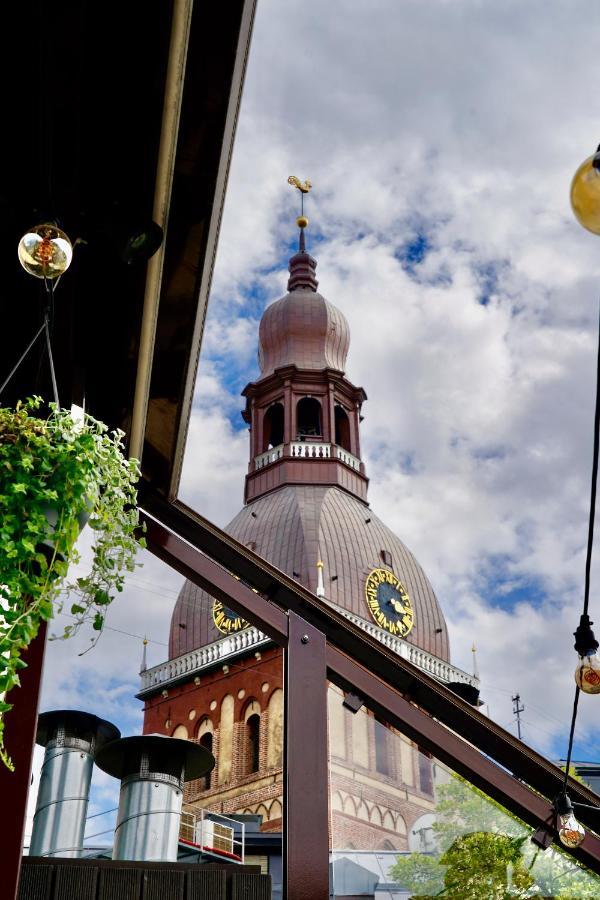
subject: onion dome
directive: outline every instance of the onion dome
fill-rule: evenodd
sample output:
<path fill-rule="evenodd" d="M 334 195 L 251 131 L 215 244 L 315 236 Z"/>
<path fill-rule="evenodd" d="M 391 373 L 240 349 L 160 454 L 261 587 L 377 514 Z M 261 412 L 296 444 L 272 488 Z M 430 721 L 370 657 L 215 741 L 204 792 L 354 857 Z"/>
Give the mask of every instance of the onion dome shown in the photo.
<path fill-rule="evenodd" d="M 260 323 L 258 360 L 263 377 L 272 374 L 276 369 L 293 364 L 300 369 L 312 369 L 319 370 L 330 368 L 344 372 L 350 341 L 349 325 L 343 314 L 317 291 L 318 283 L 315 276 L 316 260 L 305 251 L 303 233 L 301 233 L 299 252 L 290 259 L 289 270 L 288 293 L 265 309 Z"/>

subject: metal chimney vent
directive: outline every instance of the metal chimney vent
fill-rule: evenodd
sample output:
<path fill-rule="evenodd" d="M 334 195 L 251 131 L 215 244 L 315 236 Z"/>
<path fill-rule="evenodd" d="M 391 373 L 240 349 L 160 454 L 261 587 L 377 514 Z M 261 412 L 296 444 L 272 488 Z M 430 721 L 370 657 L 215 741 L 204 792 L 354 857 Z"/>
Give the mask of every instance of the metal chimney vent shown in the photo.
<path fill-rule="evenodd" d="M 39 715 L 36 742 L 46 748 L 40 779 L 29 852 L 31 856 L 54 856 L 77 857 L 82 849 L 94 758 L 95 754 L 103 745 L 120 737 L 120 730 L 110 723 L 86 712 L 71 710 L 55 710 Z"/>
<path fill-rule="evenodd" d="M 211 771 L 215 764 L 214 756 L 206 749 L 192 742 L 160 735 L 145 735 L 123 738 L 105 746 L 96 759 L 99 768 L 111 775 L 121 779 L 121 790 L 113 850 L 113 859 L 151 861 L 173 861 L 177 859 L 177 852 L 184 782 L 201 777 Z"/>

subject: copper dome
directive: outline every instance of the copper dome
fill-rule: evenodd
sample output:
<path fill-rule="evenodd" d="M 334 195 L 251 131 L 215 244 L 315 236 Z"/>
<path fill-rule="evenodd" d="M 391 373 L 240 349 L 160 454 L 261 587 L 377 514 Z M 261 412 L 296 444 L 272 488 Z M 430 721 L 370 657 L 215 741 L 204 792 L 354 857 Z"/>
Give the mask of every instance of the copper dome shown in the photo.
<path fill-rule="evenodd" d="M 267 307 L 260 322 L 258 358 L 262 376 L 270 375 L 277 368 L 294 364 L 300 369 L 313 369 L 320 370 L 328 368 L 344 371 L 350 342 L 350 332 L 347 320 L 341 312 L 316 291 L 318 283 L 315 277 L 316 261 L 307 253 L 302 251 L 290 258 L 288 292 L 285 296 Z"/>
<path fill-rule="evenodd" d="M 317 586 L 317 560 L 323 560 L 326 599 L 368 621 L 372 621 L 365 601 L 365 582 L 370 570 L 383 566 L 381 552 L 386 550 L 391 556 L 391 568 L 409 593 L 415 614 L 414 627 L 407 637 L 408 641 L 444 660 L 449 660 L 449 644 L 445 620 L 432 587 L 419 563 L 398 537 L 360 500 L 340 489 L 310 485 L 289 485 L 260 498 L 244 507 L 225 530 L 243 544 L 252 545 L 256 552 L 314 592 Z M 223 637 L 212 621 L 212 600 L 209 595 L 187 581 L 181 591 L 172 616 L 169 649 L 171 659 Z"/>

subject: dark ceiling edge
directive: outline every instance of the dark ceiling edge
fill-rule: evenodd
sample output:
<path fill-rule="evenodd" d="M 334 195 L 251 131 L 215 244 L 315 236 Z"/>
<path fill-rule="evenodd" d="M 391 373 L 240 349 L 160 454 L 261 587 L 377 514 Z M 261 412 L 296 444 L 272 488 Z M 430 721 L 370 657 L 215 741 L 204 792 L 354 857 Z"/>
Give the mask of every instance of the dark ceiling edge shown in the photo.
<path fill-rule="evenodd" d="M 153 207 L 154 220 L 166 231 L 168 227 L 182 103 L 192 18 L 193 0 L 174 0 L 168 63 L 164 92 L 161 133 L 154 188 Z M 165 240 L 159 250 L 148 262 L 144 294 L 143 309 L 139 335 L 139 347 L 129 439 L 130 455 L 141 460 L 147 419 L 158 317 L 165 250 Z"/>
<path fill-rule="evenodd" d="M 240 29 L 226 121 L 205 255 L 190 351 L 190 356 L 183 393 L 168 495 L 170 500 L 176 499 L 178 493 L 188 432 L 203 335 L 217 250 L 231 161 L 233 152 L 253 29 L 257 0 L 245 0 Z"/>

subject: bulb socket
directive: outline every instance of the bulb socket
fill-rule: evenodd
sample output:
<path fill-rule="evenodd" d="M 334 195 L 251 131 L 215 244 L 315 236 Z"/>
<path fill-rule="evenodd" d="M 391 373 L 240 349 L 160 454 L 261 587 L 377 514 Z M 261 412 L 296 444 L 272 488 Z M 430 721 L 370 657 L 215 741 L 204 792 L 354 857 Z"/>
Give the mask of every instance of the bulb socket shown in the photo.
<path fill-rule="evenodd" d="M 564 816 L 573 813 L 573 808 L 572 803 L 569 797 L 566 793 L 561 793 L 556 798 L 554 802 L 554 806 L 556 813 L 560 816 Z"/>
<path fill-rule="evenodd" d="M 594 633 L 591 627 L 594 624 L 590 620 L 588 615 L 582 613 L 579 625 L 574 633 L 575 639 L 574 648 L 581 657 L 593 654 L 598 649 L 599 644 L 595 637 Z"/>

